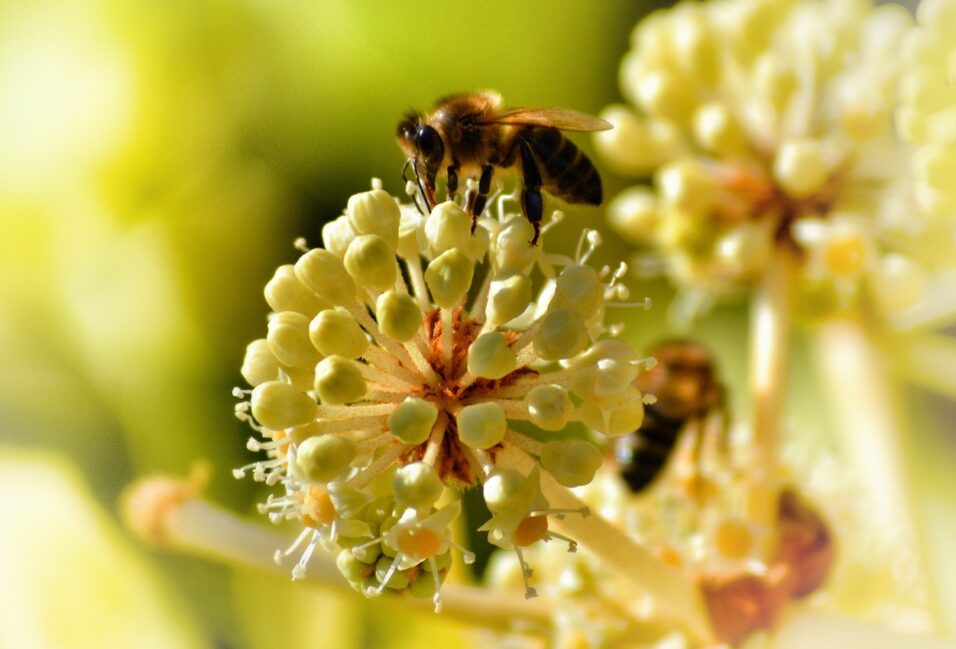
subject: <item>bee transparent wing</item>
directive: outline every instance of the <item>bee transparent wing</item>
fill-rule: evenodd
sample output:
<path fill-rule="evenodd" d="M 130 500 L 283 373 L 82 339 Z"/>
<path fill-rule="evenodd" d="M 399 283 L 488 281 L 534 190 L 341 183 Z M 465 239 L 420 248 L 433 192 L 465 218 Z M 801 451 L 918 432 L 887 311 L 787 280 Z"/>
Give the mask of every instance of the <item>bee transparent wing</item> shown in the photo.
<path fill-rule="evenodd" d="M 553 108 L 549 109 L 514 108 L 505 108 L 481 120 L 480 124 L 516 125 L 526 125 L 552 127 L 567 131 L 589 132 L 607 130 L 613 128 L 612 124 L 600 118 L 573 110 Z"/>

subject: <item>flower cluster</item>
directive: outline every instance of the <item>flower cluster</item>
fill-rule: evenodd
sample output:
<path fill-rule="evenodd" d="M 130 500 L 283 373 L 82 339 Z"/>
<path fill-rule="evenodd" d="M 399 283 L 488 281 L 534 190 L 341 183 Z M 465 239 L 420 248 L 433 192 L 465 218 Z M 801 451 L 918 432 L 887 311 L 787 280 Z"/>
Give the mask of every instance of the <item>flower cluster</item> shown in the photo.
<path fill-rule="evenodd" d="M 956 43 L 956 4 L 950 0 L 925 0 L 919 4 L 917 13 L 918 27 L 908 34 L 903 52 L 906 66 L 901 85 L 902 93 L 900 109 L 897 116 L 897 126 L 903 138 L 918 146 L 914 158 L 913 171 L 917 201 L 924 213 L 936 218 L 952 218 L 956 212 L 956 191 L 951 180 L 956 176 L 956 95 L 953 89 L 954 74 L 952 58 Z"/>
<path fill-rule="evenodd" d="M 597 514 L 617 525 L 664 562 L 694 576 L 711 609 L 711 619 L 721 638 L 735 645 L 758 630 L 772 627 L 787 601 L 815 593 L 830 575 L 834 554 L 833 535 L 825 521 L 812 505 L 789 487 L 773 488 L 752 481 L 749 454 L 753 444 L 745 427 L 729 428 L 725 418 L 717 412 L 687 427 L 662 475 L 647 491 L 636 494 L 620 476 L 620 467 L 606 466 L 591 483 L 574 490 Z M 529 558 L 540 568 L 542 592 L 560 604 L 556 612 L 556 645 L 605 647 L 640 640 L 642 646 L 666 647 L 687 645 L 688 640 L 677 630 L 634 623 L 648 618 L 652 600 L 635 589 L 633 583 L 586 555 L 569 561 L 546 545 L 533 548 Z M 489 580 L 496 589 L 509 590 L 520 587 L 521 566 L 509 554 L 497 553 L 489 569 Z M 815 485 L 814 501 L 827 494 L 829 511 L 848 504 L 848 491 L 834 477 L 832 465 L 826 485 Z M 827 588 L 825 597 L 838 596 L 848 588 L 845 582 Z M 786 475 L 779 475 L 779 485 L 786 484 Z"/>
<path fill-rule="evenodd" d="M 893 132 L 894 112 L 898 105 L 902 60 L 898 53 L 913 19 L 902 6 L 873 6 L 866 0 L 732 0 L 707 3 L 683 2 L 673 9 L 657 12 L 638 25 L 620 71 L 621 89 L 639 110 L 621 105 L 610 106 L 602 115 L 617 127 L 595 137 L 605 159 L 621 173 L 652 177 L 653 188 L 641 184 L 619 194 L 609 206 L 610 223 L 625 239 L 652 252 L 639 256 L 639 270 L 667 273 L 685 292 L 678 304 L 682 318 L 717 295 L 748 288 L 784 250 L 797 258 L 804 308 L 816 313 L 848 308 L 863 299 L 888 312 L 904 308 L 921 297 L 926 271 L 910 252 L 925 224 L 917 217 L 907 178 L 906 149 Z M 922 122 L 911 110 L 913 129 Z"/>
<path fill-rule="evenodd" d="M 635 431 L 643 419 L 643 396 L 632 383 L 647 362 L 603 324 L 607 302 L 627 297 L 620 281 L 627 267 L 595 269 L 586 263 L 600 239 L 595 232 L 584 232 L 574 259 L 529 245 L 534 229 L 524 217 L 505 213 L 506 196 L 495 202 L 498 214 L 481 218 L 473 234 L 471 218 L 454 202 L 441 203 L 425 216 L 376 187 L 351 198 L 345 214 L 323 228 L 323 247 L 308 250 L 292 265 L 280 266 L 264 291 L 271 313 L 266 337 L 249 344 L 241 374 L 254 389 L 238 392 L 237 414 L 258 432 L 248 446 L 268 457 L 236 471 L 283 489 L 260 507 L 274 520 L 298 519 L 305 528 L 292 548 L 276 555 L 279 560 L 306 545 L 292 573 L 301 577 L 316 545 L 337 545 L 341 550 L 337 565 L 353 586 L 367 594 L 401 590 L 438 599 L 438 587 L 448 568 L 452 523 L 460 511 L 455 491 L 480 484 L 492 517 L 483 528 L 492 544 L 516 550 L 560 535 L 550 531 L 547 516 L 587 515 L 587 510 L 552 510 L 540 489 L 541 472 L 567 488 L 590 483 L 602 461 L 597 445 L 558 432 L 577 421 L 609 437 Z M 534 457 L 534 470 L 524 473 L 501 462 L 509 452 Z M 545 277 L 536 288 L 531 272 L 537 267 Z"/>

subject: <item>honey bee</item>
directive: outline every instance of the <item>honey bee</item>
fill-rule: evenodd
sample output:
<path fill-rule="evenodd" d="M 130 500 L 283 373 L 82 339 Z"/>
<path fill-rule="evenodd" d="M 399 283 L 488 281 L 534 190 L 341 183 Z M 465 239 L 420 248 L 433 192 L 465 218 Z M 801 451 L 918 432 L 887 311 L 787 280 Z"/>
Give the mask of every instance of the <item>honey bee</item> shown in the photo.
<path fill-rule="evenodd" d="M 640 428 L 633 433 L 616 438 L 614 450 L 620 467 L 621 476 L 634 492 L 641 492 L 651 484 L 663 470 L 682 432 L 690 425 L 701 425 L 710 414 L 719 415 L 722 425 L 726 425 L 725 395 L 723 386 L 717 379 L 714 360 L 710 352 L 698 343 L 685 340 L 676 340 L 658 344 L 648 352 L 657 359 L 657 365 L 638 377 L 636 384 L 641 392 L 654 395 L 657 401 L 646 406 L 644 420 Z"/>
<path fill-rule="evenodd" d="M 591 161 L 569 140 L 562 135 L 561 130 L 587 132 L 611 129 L 612 125 L 607 121 L 571 110 L 502 107 L 501 97 L 493 92 L 455 95 L 440 99 L 427 115 L 411 111 L 399 124 L 397 130 L 398 143 L 407 156 L 406 167 L 413 167 L 429 210 L 436 204 L 435 194 L 436 180 L 442 171 L 446 173 L 448 199 L 454 201 L 461 176 L 479 176 L 477 192 L 466 196 L 466 208 L 472 219 L 472 232 L 489 196 L 495 168 L 508 168 L 519 166 L 522 179 L 521 206 L 524 214 L 534 227 L 533 246 L 538 242 L 543 211 L 541 189 L 570 203 L 600 204 L 602 200 L 601 180 Z"/>

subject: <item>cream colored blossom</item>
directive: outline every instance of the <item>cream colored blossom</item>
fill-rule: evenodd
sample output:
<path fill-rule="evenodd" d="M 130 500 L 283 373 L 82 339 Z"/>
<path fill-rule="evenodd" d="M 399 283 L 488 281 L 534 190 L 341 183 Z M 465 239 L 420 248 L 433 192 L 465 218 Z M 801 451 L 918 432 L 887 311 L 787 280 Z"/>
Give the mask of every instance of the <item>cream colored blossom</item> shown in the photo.
<path fill-rule="evenodd" d="M 800 261 L 798 276 L 803 308 L 817 313 L 845 309 L 865 302 L 893 312 L 922 298 L 927 268 L 912 244 L 928 225 L 913 200 L 907 163 L 909 147 L 898 139 L 893 126 L 894 113 L 907 90 L 899 91 L 903 61 L 899 54 L 912 19 L 902 6 L 874 6 L 864 0 L 727 0 L 720 2 L 682 2 L 672 9 L 660 11 L 638 24 L 620 70 L 621 89 L 634 106 L 612 105 L 602 115 L 618 127 L 595 137 L 608 162 L 622 172 L 651 178 L 654 191 L 634 187 L 612 200 L 608 208 L 612 227 L 643 250 L 637 268 L 667 273 L 684 291 L 676 315 L 683 320 L 710 296 L 746 289 L 762 276 L 778 251 L 792 251 Z M 915 108 L 907 114 L 913 131 L 926 121 Z"/>
<path fill-rule="evenodd" d="M 509 469 L 531 498 L 504 489 L 489 495 L 501 474 L 496 457 L 511 447 L 535 457 L 535 465 L 563 485 L 587 484 L 599 466 L 601 454 L 590 440 L 563 441 L 557 431 L 580 421 L 611 436 L 633 431 L 641 423 L 644 405 L 632 382 L 646 363 L 625 342 L 606 337 L 614 329 L 603 324 L 607 303 L 627 296 L 620 282 L 627 267 L 594 269 L 586 263 L 600 240 L 596 232 L 586 231 L 573 258 L 528 245 L 534 231 L 527 220 L 504 209 L 508 196 L 495 201 L 495 214 L 482 217 L 473 236 L 470 219 L 456 203 L 445 202 L 423 216 L 377 187 L 350 198 L 345 215 L 323 228 L 324 247 L 307 250 L 293 265 L 281 266 L 264 290 L 272 309 L 266 338 L 249 344 L 242 374 L 254 389 L 238 391 L 237 414 L 257 431 L 248 448 L 267 456 L 235 472 L 282 488 L 260 507 L 275 521 L 297 518 L 305 527 L 296 541 L 277 560 L 301 551 L 292 577 L 303 577 L 316 546 L 340 547 L 339 568 L 357 590 L 374 595 L 386 588 L 434 598 L 450 564 L 450 525 L 460 508 L 454 500 L 457 489 L 483 483 L 494 516 L 487 526 L 492 543 L 519 548 L 560 535 L 548 531 L 546 516 L 587 513 L 550 510 L 538 489 L 539 468 L 525 474 Z M 539 429 L 543 443 L 519 431 L 514 423 Z M 533 279 L 538 268 L 545 281 Z"/>

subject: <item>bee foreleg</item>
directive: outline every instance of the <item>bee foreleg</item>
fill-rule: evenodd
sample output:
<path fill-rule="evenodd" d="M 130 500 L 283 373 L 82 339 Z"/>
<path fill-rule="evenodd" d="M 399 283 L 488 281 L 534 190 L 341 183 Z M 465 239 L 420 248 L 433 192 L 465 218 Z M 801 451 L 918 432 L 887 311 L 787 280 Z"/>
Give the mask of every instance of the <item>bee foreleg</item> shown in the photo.
<path fill-rule="evenodd" d="M 454 201 L 457 192 L 458 184 L 458 165 L 454 163 L 447 168 L 447 196 L 448 200 Z"/>
<path fill-rule="evenodd" d="M 483 211 L 490 191 L 493 172 L 493 165 L 483 165 L 481 176 L 479 180 L 477 193 L 470 195 L 469 199 L 468 210 L 472 218 L 472 226 L 471 230 L 473 234 L 477 225 L 477 219 Z"/>
<path fill-rule="evenodd" d="M 525 215 L 534 228 L 534 236 L 530 242 L 532 246 L 536 245 L 540 235 L 540 224 L 543 217 L 543 201 L 540 191 L 542 183 L 540 172 L 530 147 L 524 139 L 520 139 L 519 144 L 521 157 L 524 186 L 521 195 L 521 204 Z"/>

